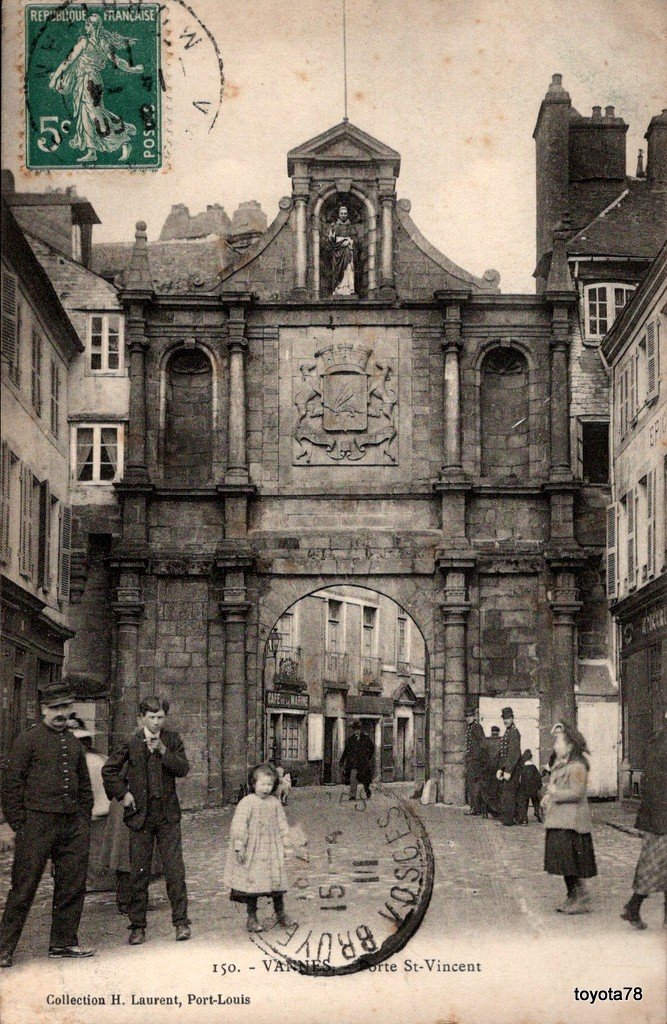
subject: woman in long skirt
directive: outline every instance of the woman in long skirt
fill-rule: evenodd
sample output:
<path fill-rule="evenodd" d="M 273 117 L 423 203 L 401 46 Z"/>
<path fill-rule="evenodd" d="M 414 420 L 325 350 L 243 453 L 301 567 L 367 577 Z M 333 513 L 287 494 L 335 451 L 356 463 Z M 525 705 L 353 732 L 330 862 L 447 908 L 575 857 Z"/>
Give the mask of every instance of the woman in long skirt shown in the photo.
<path fill-rule="evenodd" d="M 546 831 L 544 868 L 547 873 L 564 876 L 567 892 L 565 902 L 556 909 L 564 914 L 578 914 L 590 912 L 590 900 L 583 880 L 597 875 L 597 871 L 591 834 L 591 824 L 587 796 L 587 784 L 589 765 L 586 755 L 588 750 L 584 737 L 573 727 L 564 722 L 553 728 L 555 757 L 546 793 L 541 803 Z"/>

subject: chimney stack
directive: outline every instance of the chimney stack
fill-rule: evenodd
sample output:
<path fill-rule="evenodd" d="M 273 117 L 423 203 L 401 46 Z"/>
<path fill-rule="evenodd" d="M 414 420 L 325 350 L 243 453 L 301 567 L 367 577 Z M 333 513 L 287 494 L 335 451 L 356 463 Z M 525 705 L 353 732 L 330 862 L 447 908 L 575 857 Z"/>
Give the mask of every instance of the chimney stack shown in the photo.
<path fill-rule="evenodd" d="M 663 109 L 662 113 L 653 117 L 644 136 L 648 143 L 647 152 L 647 180 L 650 187 L 667 182 L 667 109 Z"/>
<path fill-rule="evenodd" d="M 560 223 L 569 203 L 569 157 L 568 153 L 569 131 L 572 109 L 570 96 L 563 87 L 561 74 L 554 74 L 545 96 L 541 104 L 533 137 L 536 143 L 536 255 L 538 264 L 544 255 L 552 249 L 553 232 Z"/>

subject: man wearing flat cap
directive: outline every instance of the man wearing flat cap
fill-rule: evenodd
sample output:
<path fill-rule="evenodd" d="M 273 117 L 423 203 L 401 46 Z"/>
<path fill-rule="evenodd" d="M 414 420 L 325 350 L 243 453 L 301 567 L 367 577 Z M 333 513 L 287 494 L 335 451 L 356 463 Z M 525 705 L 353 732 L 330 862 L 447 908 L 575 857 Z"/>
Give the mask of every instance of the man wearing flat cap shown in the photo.
<path fill-rule="evenodd" d="M 356 800 L 358 784 L 363 784 L 367 798 L 371 797 L 371 783 L 373 776 L 375 748 L 373 743 L 369 736 L 362 730 L 360 721 L 354 721 L 352 727 L 352 733 L 347 741 L 340 759 L 340 764 L 344 771 L 349 785 L 349 801 Z"/>
<path fill-rule="evenodd" d="M 500 806 L 502 825 L 509 826 L 515 825 L 515 814 L 517 795 L 520 781 L 521 759 L 521 735 L 514 722 L 513 709 L 505 706 L 502 710 L 502 717 L 505 729 L 501 742 L 500 758 L 497 776 L 501 783 Z"/>
<path fill-rule="evenodd" d="M 95 949 L 79 946 L 77 933 L 84 903 L 90 843 L 90 826 L 93 796 L 84 749 L 67 726 L 74 701 L 73 695 L 64 684 L 54 684 L 40 693 L 41 723 L 20 733 L 16 739 L 4 770 L 1 799 L 4 816 L 16 834 L 11 886 L 0 925 L 0 967 L 9 967 L 47 862 L 51 858 L 54 870 L 54 887 L 49 957 L 77 959 L 94 955 Z"/>

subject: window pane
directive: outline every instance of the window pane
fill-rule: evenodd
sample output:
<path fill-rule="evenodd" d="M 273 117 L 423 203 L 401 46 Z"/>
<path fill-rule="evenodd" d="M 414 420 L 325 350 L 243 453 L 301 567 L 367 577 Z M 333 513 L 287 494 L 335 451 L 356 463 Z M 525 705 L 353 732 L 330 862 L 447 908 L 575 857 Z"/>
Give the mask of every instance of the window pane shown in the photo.
<path fill-rule="evenodd" d="M 119 368 L 119 354 L 120 350 L 119 339 L 119 317 L 110 315 L 108 319 L 108 368 L 111 370 Z"/>
<path fill-rule="evenodd" d="M 117 428 L 103 428 L 101 429 L 100 450 L 100 480 L 112 480 L 115 478 L 117 466 Z"/>
<path fill-rule="evenodd" d="M 93 478 L 93 428 L 79 428 L 77 432 L 77 480 L 82 481 L 91 481 Z"/>
<path fill-rule="evenodd" d="M 91 319 L 91 369 L 96 370 L 100 370 L 103 368 L 102 363 L 102 349 L 103 339 L 102 335 L 103 329 L 103 317 L 94 315 Z"/>

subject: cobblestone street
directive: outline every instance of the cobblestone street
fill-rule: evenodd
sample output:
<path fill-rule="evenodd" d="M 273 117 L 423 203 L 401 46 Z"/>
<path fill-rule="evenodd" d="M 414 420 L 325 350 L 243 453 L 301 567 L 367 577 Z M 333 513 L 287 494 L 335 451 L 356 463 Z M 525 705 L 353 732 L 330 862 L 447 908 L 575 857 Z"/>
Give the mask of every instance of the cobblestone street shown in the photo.
<path fill-rule="evenodd" d="M 599 875 L 591 884 L 594 912 L 588 916 L 564 917 L 553 912 L 563 895 L 562 880 L 545 875 L 542 866 L 544 832 L 538 822 L 507 829 L 490 820 L 467 816 L 463 808 L 427 806 L 408 800 L 428 830 L 436 862 L 432 900 L 419 931 L 394 958 L 402 972 L 406 963 L 423 963 L 423 957 L 478 962 L 483 979 L 467 977 L 464 982 L 472 1003 L 465 1001 L 461 976 L 444 973 L 422 977 L 416 968 L 382 978 L 384 984 L 398 985 L 405 999 L 405 984 L 420 985 L 424 997 L 437 980 L 433 995 L 459 991 L 451 1013 L 462 1013 L 461 1020 L 488 1021 L 488 1016 L 474 1016 L 477 1000 L 511 978 L 522 978 L 537 992 L 545 983 L 556 999 L 558 986 L 548 983 L 569 969 L 582 987 L 592 984 L 591 970 L 608 984 L 639 985 L 652 978 L 651 998 L 661 1005 L 662 900 L 656 895 L 645 902 L 643 913 L 650 930 L 637 934 L 619 919 L 619 911 L 629 893 L 640 839 L 608 823 L 629 827 L 632 817 L 614 804 L 592 804 L 595 822 L 594 839 Z M 160 992 L 187 980 L 186 992 L 211 991 L 193 980 L 203 970 L 209 986 L 213 960 L 236 963 L 239 976 L 224 978 L 226 992 L 262 992 L 268 982 L 276 988 L 290 981 L 290 993 L 312 984 L 320 995 L 331 985 L 350 995 L 359 984 L 379 984 L 380 977 L 363 972 L 350 978 L 303 979 L 291 974 L 270 974 L 245 931 L 243 908 L 231 903 L 221 881 L 232 809 L 214 809 L 183 815 L 183 830 L 194 939 L 186 945 L 175 945 L 163 880 L 155 881 L 150 890 L 158 909 L 149 915 L 148 942 L 140 950 L 126 948 L 126 921 L 116 913 L 113 893 L 92 893 L 87 898 L 80 938 L 98 947 L 96 960 L 73 965 L 45 959 L 52 880 L 43 880 L 12 969 L 1 978 L 8 992 L 30 980 L 30 992 L 138 991 L 156 991 L 150 976 L 161 977 Z M 315 846 L 317 838 L 345 820 L 353 824 L 355 843 L 372 851 L 379 797 L 364 806 L 339 803 L 340 788 L 293 790 L 287 811 L 291 824 L 300 824 Z M 293 865 L 292 881 L 302 878 L 288 895 L 288 907 L 297 919 L 315 911 L 303 875 L 318 886 L 317 867 L 311 856 L 311 865 Z M 370 885 L 355 888 L 354 905 L 363 920 L 377 914 Z M 569 938 L 577 936 L 577 964 L 557 962 Z M 262 1020 L 270 1005 L 255 996 L 256 1010 L 234 1019 Z M 602 1016 L 596 1006 L 594 1019 L 606 1022 L 625 1019 L 610 1003 Z M 131 1019 L 169 1020 L 154 1009 L 144 1018 L 138 1008 Z M 2 855 L 4 897 L 12 854 Z M 410 787 L 386 787 L 384 793 L 409 795 Z M 570 1003 L 568 1023 L 584 1010 Z M 67 1021 L 83 1019 L 69 1006 Z M 328 1018 L 316 1015 L 300 1018 L 311 1023 Z M 97 1011 L 103 1021 L 112 1008 Z M 252 977 L 252 989 L 240 981 Z M 60 1020 L 54 1007 L 50 1019 Z M 347 1024 L 356 1018 L 340 1017 Z"/>

